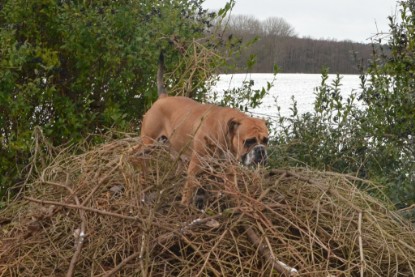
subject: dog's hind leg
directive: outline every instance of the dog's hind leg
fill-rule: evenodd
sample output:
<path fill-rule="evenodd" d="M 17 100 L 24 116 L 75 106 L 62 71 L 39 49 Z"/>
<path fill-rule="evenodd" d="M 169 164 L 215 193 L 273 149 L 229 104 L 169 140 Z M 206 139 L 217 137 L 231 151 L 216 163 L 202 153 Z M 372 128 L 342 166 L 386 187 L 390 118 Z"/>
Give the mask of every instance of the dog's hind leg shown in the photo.
<path fill-rule="evenodd" d="M 143 137 L 140 143 L 129 151 L 129 160 L 132 164 L 140 169 L 142 177 L 147 176 L 147 169 L 149 160 L 151 157 L 151 153 L 157 149 L 161 147 L 168 147 L 169 142 L 167 136 L 162 135 L 155 140 L 149 137 Z"/>

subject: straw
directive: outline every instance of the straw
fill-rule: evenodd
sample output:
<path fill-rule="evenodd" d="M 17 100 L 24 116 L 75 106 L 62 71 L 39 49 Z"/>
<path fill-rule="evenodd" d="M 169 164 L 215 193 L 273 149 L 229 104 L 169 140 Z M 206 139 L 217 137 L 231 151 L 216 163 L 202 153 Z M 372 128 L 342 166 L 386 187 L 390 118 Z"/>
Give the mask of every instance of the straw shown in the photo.
<path fill-rule="evenodd" d="M 32 165 L 24 193 L 0 212 L 0 276 L 415 276 L 415 230 L 385 203 L 374 197 L 377 187 L 370 183 L 351 176 L 327 172 L 319 172 L 301 168 L 244 168 L 230 158 L 206 160 L 204 173 L 196 177 L 204 193 L 204 210 L 198 210 L 195 206 L 185 207 L 180 204 L 181 192 L 186 176 L 186 162 L 170 153 L 165 146 L 156 146 L 139 154 L 130 152 L 140 144 L 140 139 L 128 137 L 110 141 L 96 147 L 85 145 L 44 152 L 42 140 L 33 147 L 38 156 L 32 160 L 37 163 L 42 152 L 44 165 Z M 145 170 L 136 164 L 137 159 L 145 160 Z"/>

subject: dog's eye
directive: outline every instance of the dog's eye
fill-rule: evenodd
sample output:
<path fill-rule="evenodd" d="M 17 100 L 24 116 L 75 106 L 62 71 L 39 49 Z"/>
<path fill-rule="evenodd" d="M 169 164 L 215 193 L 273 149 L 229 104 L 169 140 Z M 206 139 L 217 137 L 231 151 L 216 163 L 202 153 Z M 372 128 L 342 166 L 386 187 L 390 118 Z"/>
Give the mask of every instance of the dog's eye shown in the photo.
<path fill-rule="evenodd" d="M 264 137 L 262 141 L 263 144 L 266 145 L 268 144 L 269 138 L 268 137 Z"/>
<path fill-rule="evenodd" d="M 251 138 L 244 141 L 244 145 L 247 149 L 248 148 L 256 144 L 257 143 L 257 139 L 255 138 Z"/>

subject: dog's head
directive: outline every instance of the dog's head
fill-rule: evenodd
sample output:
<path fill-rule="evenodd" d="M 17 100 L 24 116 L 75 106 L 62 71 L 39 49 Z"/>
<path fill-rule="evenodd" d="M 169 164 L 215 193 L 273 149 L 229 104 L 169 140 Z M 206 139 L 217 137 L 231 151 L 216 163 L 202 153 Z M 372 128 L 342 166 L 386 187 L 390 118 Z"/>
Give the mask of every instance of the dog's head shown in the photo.
<path fill-rule="evenodd" d="M 233 152 L 238 160 L 243 164 L 247 166 L 252 165 L 265 164 L 267 160 L 268 129 L 264 120 L 248 117 L 244 117 L 239 119 L 230 119 L 228 122 L 229 137 L 232 149 Z"/>

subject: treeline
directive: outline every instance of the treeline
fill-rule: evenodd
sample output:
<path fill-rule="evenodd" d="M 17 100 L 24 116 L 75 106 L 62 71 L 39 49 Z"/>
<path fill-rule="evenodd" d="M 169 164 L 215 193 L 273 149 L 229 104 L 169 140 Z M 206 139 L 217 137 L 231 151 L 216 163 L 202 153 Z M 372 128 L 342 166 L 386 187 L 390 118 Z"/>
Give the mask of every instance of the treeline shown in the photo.
<path fill-rule="evenodd" d="M 273 72 L 274 64 L 278 65 L 282 72 L 287 73 L 320 73 L 323 67 L 328 67 L 331 73 L 351 74 L 355 74 L 359 73 L 359 65 L 365 67 L 373 52 L 371 44 L 356 43 L 351 41 L 319 40 L 308 38 L 299 38 L 296 34 L 293 27 L 283 19 L 279 18 L 269 18 L 263 21 L 260 21 L 252 16 L 236 15 L 231 18 L 225 31 L 225 35 L 234 39 L 238 39 L 251 46 L 245 48 L 239 56 L 235 57 L 234 61 L 237 66 L 236 72 L 242 71 L 246 71 L 246 64 L 252 65 L 250 71 L 256 73 L 264 73 Z M 254 64 L 253 59 L 257 60 Z"/>

